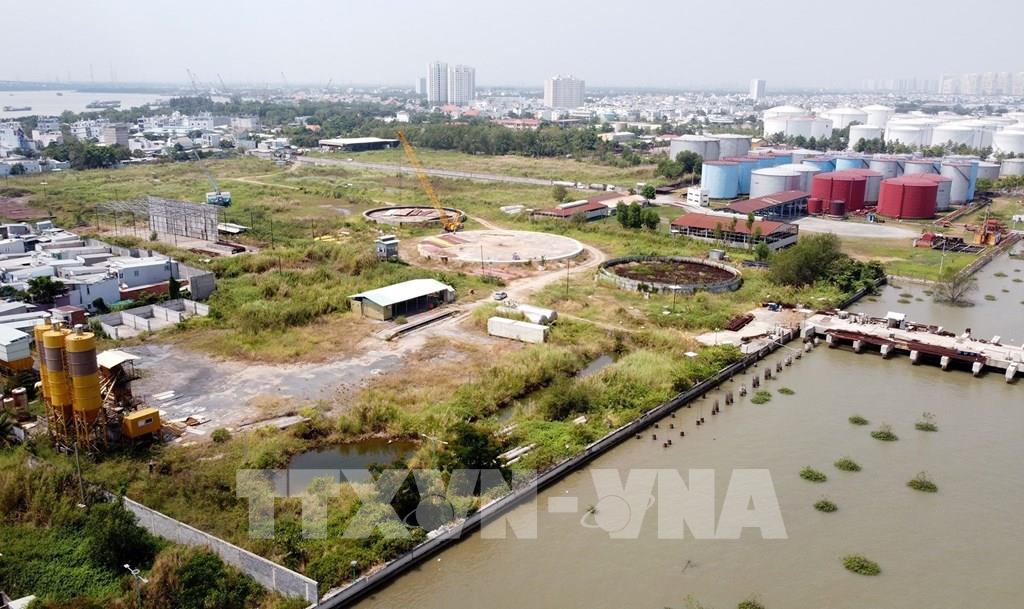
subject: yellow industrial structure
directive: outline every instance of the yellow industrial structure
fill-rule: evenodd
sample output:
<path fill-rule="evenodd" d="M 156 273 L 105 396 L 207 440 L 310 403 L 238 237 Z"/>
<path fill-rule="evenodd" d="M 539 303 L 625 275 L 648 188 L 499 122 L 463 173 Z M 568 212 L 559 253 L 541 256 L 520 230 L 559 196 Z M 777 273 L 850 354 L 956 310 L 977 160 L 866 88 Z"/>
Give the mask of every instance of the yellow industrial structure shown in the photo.
<path fill-rule="evenodd" d="M 107 443 L 108 423 L 117 424 L 121 408 L 109 408 L 102 394 L 94 333 L 85 330 L 79 325 L 72 330 L 55 321 L 51 323 L 42 320 L 33 328 L 39 366 L 41 392 L 46 411 L 49 432 L 55 443 L 65 448 L 75 447 L 93 454 L 104 449 Z M 121 423 L 123 434 L 131 439 L 158 432 L 161 426 L 159 412 L 154 409 L 145 409 L 125 415 Z M 113 383 L 108 383 L 108 393 L 114 393 Z"/>
<path fill-rule="evenodd" d="M 456 232 L 462 228 L 462 220 L 458 215 L 451 217 L 445 210 L 424 169 L 416 154 L 412 145 L 402 131 L 398 131 L 397 135 L 403 146 L 405 154 L 414 168 L 420 183 L 438 214 L 441 225 L 446 232 Z"/>

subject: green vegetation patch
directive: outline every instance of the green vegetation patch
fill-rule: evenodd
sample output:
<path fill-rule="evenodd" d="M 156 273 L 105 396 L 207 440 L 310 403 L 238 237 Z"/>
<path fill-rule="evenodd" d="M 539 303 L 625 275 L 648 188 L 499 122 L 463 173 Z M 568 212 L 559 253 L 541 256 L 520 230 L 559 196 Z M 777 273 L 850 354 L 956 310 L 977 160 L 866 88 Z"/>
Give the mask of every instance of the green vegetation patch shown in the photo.
<path fill-rule="evenodd" d="M 817 483 L 821 483 L 826 481 L 828 477 L 824 473 L 814 469 L 809 466 L 805 466 L 800 472 L 799 476 L 805 480 Z"/>
<path fill-rule="evenodd" d="M 869 424 L 869 420 L 860 415 L 853 415 L 848 418 L 849 423 L 856 425 L 860 425 L 861 426 Z"/>
<path fill-rule="evenodd" d="M 883 424 L 876 430 L 871 432 L 871 437 L 881 441 L 889 442 L 898 440 L 898 436 L 894 433 L 889 425 Z"/>
<path fill-rule="evenodd" d="M 936 418 L 934 414 L 929 412 L 923 412 L 921 420 L 915 423 L 915 429 L 927 432 L 935 432 L 939 429 L 935 420 Z"/>
<path fill-rule="evenodd" d="M 859 472 L 863 468 L 855 461 L 848 457 L 842 457 L 833 464 L 838 470 L 849 472 Z"/>
<path fill-rule="evenodd" d="M 751 399 L 751 403 L 759 405 L 768 403 L 773 398 L 770 392 L 766 390 L 759 390 L 754 393 Z"/>
<path fill-rule="evenodd" d="M 846 569 L 850 571 L 861 575 L 872 576 L 879 575 L 881 572 L 880 566 L 875 562 L 861 555 L 854 554 L 845 556 L 842 559 L 843 564 Z"/>
<path fill-rule="evenodd" d="M 923 492 L 933 493 L 937 492 L 938 488 L 936 484 L 930 480 L 925 472 L 920 472 L 914 478 L 907 482 L 907 486 L 915 490 Z"/>
<path fill-rule="evenodd" d="M 788 387 L 782 387 L 777 390 L 778 394 L 787 395 L 794 395 L 795 391 L 792 389 Z"/>
<path fill-rule="evenodd" d="M 832 513 L 838 511 L 838 506 L 833 502 L 827 499 L 823 498 L 815 503 L 814 506 L 816 510 L 821 512 L 828 513 Z"/>

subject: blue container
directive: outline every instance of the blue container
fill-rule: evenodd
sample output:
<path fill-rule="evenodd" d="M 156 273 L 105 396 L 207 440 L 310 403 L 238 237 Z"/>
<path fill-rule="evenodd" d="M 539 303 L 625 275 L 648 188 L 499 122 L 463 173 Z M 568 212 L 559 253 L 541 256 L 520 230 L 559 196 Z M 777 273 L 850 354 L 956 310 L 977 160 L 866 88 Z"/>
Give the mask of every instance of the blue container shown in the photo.
<path fill-rule="evenodd" d="M 804 159 L 803 164 L 809 165 L 815 167 L 824 173 L 836 171 L 836 164 L 835 159 L 828 157 L 814 157 L 812 158 Z"/>
<path fill-rule="evenodd" d="M 792 163 L 793 155 L 790 153 L 783 153 L 775 152 L 774 155 L 773 162 L 771 166 L 779 166 L 788 164 Z"/>
<path fill-rule="evenodd" d="M 714 161 L 702 163 L 701 187 L 708 190 L 710 197 L 714 199 L 730 199 L 738 197 L 739 183 L 739 163 L 728 161 Z"/>
<path fill-rule="evenodd" d="M 862 157 L 852 156 L 846 156 L 844 157 L 839 157 L 835 159 L 835 170 L 840 171 L 854 169 L 864 169 L 868 168 L 868 160 Z"/>

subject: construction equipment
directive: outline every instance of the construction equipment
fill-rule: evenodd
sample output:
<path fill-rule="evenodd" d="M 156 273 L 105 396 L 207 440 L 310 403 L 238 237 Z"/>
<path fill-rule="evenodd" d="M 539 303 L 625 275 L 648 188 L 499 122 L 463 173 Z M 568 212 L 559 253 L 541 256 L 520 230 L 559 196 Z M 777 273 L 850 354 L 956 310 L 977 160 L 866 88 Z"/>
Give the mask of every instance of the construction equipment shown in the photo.
<path fill-rule="evenodd" d="M 195 149 L 191 147 L 190 151 L 206 175 L 214 191 L 206 192 L 206 203 L 219 206 L 226 207 L 230 205 L 232 201 L 231 192 L 221 190 L 219 184 L 209 170 L 202 166 L 201 159 Z"/>
<path fill-rule="evenodd" d="M 405 154 L 415 169 L 420 183 L 438 214 L 441 225 L 446 232 L 456 232 L 462 228 L 462 222 L 459 217 L 449 215 L 443 206 L 414 150 L 412 145 L 402 131 L 398 131 L 397 135 L 403 146 Z"/>

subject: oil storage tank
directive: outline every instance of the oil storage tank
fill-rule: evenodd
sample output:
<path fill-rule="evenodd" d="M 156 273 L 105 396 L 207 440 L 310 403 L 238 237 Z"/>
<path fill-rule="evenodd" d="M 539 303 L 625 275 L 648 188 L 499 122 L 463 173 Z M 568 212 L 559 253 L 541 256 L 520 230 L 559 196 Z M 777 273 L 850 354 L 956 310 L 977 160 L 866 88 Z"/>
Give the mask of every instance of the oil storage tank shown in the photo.
<path fill-rule="evenodd" d="M 706 161 L 702 164 L 701 187 L 707 190 L 711 198 L 718 199 L 731 199 L 737 197 L 739 188 L 739 163 L 730 161 Z"/>
<path fill-rule="evenodd" d="M 852 169 L 864 169 L 868 168 L 868 158 L 858 155 L 843 155 L 835 158 L 835 170 L 840 171 Z"/>
<path fill-rule="evenodd" d="M 998 163 L 985 162 L 983 161 L 978 163 L 977 170 L 977 178 L 979 179 L 994 180 L 999 178 L 1000 166 Z"/>
<path fill-rule="evenodd" d="M 869 160 L 869 168 L 880 173 L 884 179 L 889 179 L 897 177 L 902 174 L 902 162 L 897 158 L 885 156 L 877 156 Z"/>
<path fill-rule="evenodd" d="M 801 174 L 795 171 L 781 167 L 770 167 L 752 171 L 750 198 L 762 197 L 771 194 L 792 190 L 799 190 Z"/>
<path fill-rule="evenodd" d="M 830 172 L 835 171 L 836 165 L 835 158 L 827 155 L 820 155 L 813 157 L 805 158 L 801 163 L 813 166 L 820 170 L 822 172 Z"/>
<path fill-rule="evenodd" d="M 853 171 L 845 171 L 819 174 L 813 177 L 811 193 L 813 197 L 822 199 L 826 207 L 830 202 L 839 200 L 844 202 L 844 212 L 849 213 L 855 212 L 865 207 L 865 198 L 867 181 L 865 177 Z"/>
<path fill-rule="evenodd" d="M 867 114 L 866 125 L 884 129 L 889 120 L 895 115 L 895 108 L 877 104 L 872 104 L 861 108 L 861 110 Z"/>
<path fill-rule="evenodd" d="M 937 185 L 934 181 L 921 176 L 906 176 L 904 177 L 887 179 L 882 182 L 877 213 L 890 218 L 911 219 L 924 219 L 931 218 L 935 215 L 936 207 Z"/>
<path fill-rule="evenodd" d="M 670 141 L 670 149 L 669 154 L 671 159 L 675 159 L 678 154 L 683 151 L 687 151 L 695 153 L 701 156 L 704 161 L 717 161 L 720 157 L 720 147 L 719 140 L 714 137 L 699 135 L 683 135 Z"/>
<path fill-rule="evenodd" d="M 759 161 L 757 158 L 747 157 L 729 157 L 722 160 L 726 161 L 738 163 L 738 194 L 749 194 L 751 182 L 751 174 L 758 166 Z"/>
<path fill-rule="evenodd" d="M 993 134 L 993 148 L 996 153 L 1024 154 L 1024 125 L 1016 125 L 1002 130 L 998 131 Z"/>
<path fill-rule="evenodd" d="M 751 150 L 751 143 L 752 137 L 739 134 L 715 134 L 714 138 L 718 139 L 719 147 L 719 158 L 724 159 L 728 157 L 738 157 L 746 155 Z"/>
<path fill-rule="evenodd" d="M 1024 175 L 1024 158 L 1010 158 L 1002 160 L 1000 167 L 1000 177 L 1019 176 Z"/>
<path fill-rule="evenodd" d="M 778 169 L 790 170 L 795 172 L 800 175 L 798 188 L 794 189 L 810 194 L 813 177 L 822 171 L 811 165 L 800 163 L 792 163 L 778 166 Z"/>
<path fill-rule="evenodd" d="M 931 159 L 910 159 L 903 162 L 904 171 L 904 175 L 931 174 L 938 174 L 942 162 Z"/>
<path fill-rule="evenodd" d="M 845 107 L 828 110 L 822 114 L 832 120 L 835 129 L 841 129 L 845 128 L 854 122 L 863 124 L 867 122 L 868 113 L 864 111 L 856 108 Z"/>
<path fill-rule="evenodd" d="M 887 125 L 884 138 L 886 142 L 897 142 L 909 146 L 923 147 L 931 144 L 931 129 L 923 125 L 898 123 Z"/>
<path fill-rule="evenodd" d="M 952 180 L 948 177 L 938 174 L 919 174 L 917 177 L 933 181 L 937 185 L 936 200 L 936 210 L 940 212 L 951 210 L 951 192 Z"/>
<path fill-rule="evenodd" d="M 808 213 L 812 215 L 819 215 L 823 213 L 823 203 L 821 199 L 816 197 L 812 197 L 808 199 Z"/>
<path fill-rule="evenodd" d="M 952 204 L 961 204 L 971 200 L 973 196 L 972 187 L 972 172 L 976 180 L 977 165 L 966 161 L 944 161 L 941 170 L 941 175 L 945 176 L 951 179 L 950 200 Z"/>
<path fill-rule="evenodd" d="M 868 141 L 881 139 L 883 134 L 883 128 L 879 126 L 867 125 L 851 125 L 849 129 L 848 149 L 853 150 L 860 140 Z"/>
<path fill-rule="evenodd" d="M 868 169 L 854 169 L 846 171 L 865 177 L 865 187 L 864 202 L 866 206 L 873 206 L 877 204 L 882 180 L 882 176 L 879 172 Z"/>

